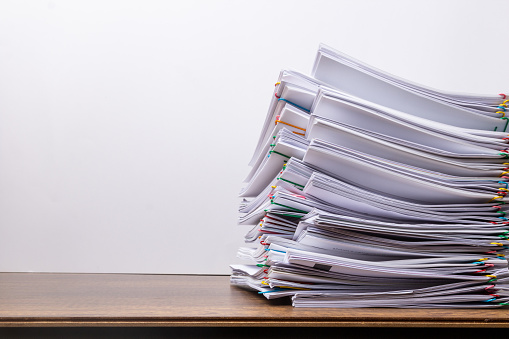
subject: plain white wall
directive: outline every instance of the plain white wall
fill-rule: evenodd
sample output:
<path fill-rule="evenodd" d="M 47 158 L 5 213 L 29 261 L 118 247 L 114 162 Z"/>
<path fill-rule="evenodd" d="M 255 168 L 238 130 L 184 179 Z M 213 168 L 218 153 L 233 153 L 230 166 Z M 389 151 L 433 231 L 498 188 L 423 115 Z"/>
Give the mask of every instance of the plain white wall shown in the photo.
<path fill-rule="evenodd" d="M 320 41 L 365 62 L 399 76 L 443 90 L 478 93 L 509 92 L 508 1 L 302 1 L 54 1 L 0 1 L 0 271 L 178 273 L 229 273 L 228 264 L 238 261 L 234 254 L 248 228 L 236 225 L 238 193 L 261 128 L 279 71 L 287 67 L 309 73 Z"/>

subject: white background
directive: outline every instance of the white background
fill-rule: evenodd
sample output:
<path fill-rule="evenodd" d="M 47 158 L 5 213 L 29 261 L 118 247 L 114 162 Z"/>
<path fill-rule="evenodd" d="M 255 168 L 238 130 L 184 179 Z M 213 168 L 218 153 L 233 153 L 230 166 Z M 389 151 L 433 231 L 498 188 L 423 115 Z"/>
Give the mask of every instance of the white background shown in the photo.
<path fill-rule="evenodd" d="M 320 41 L 378 68 L 419 83 L 444 90 L 477 93 L 509 92 L 508 1 L 245 1 L 52 1 L 0 1 L 0 271 L 176 273 L 227 274 L 247 227 L 236 226 L 238 193 L 261 128 L 279 71 L 285 67 L 309 73 Z"/>

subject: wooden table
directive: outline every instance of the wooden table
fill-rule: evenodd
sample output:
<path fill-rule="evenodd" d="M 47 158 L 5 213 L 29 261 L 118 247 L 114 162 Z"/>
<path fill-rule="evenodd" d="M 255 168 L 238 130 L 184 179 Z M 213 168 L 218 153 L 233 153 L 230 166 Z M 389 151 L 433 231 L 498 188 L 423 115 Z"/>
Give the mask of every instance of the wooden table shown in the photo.
<path fill-rule="evenodd" d="M 431 327 L 509 327 L 509 309 L 478 310 L 466 309 L 447 310 L 435 309 L 297 309 L 292 307 L 287 300 L 269 301 L 257 294 L 229 285 L 229 276 L 174 275 L 94 274 L 0 273 L 0 327 L 142 327 L 146 326 L 169 327 L 244 327 L 248 326 L 279 327 Z"/>

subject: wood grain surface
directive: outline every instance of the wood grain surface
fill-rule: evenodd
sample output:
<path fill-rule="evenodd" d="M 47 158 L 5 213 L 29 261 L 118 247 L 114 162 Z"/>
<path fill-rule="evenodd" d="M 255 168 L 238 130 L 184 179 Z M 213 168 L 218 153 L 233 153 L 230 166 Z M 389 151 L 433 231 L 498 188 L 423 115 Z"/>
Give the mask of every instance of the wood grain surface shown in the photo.
<path fill-rule="evenodd" d="M 367 327 L 509 327 L 509 309 L 456 309 L 452 310 L 434 309 L 384 309 L 380 308 L 354 309 L 293 308 L 287 300 L 268 301 L 258 294 L 229 285 L 229 276 L 171 275 L 95 274 L 4 273 L 0 273 L 0 326 L 57 326 L 61 327 L 90 326 L 208 326 L 212 327 L 233 326 L 267 326 L 282 327 L 286 326 Z"/>

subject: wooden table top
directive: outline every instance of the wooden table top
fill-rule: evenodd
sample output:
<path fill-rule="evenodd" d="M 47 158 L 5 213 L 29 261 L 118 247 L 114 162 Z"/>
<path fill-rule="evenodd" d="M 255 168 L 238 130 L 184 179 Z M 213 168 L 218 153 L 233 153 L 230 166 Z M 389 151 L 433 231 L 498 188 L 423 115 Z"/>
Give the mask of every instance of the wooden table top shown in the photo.
<path fill-rule="evenodd" d="M 211 326 L 218 327 L 249 326 L 362 327 L 509 327 L 509 309 L 457 309 L 453 310 L 435 309 L 343 309 L 293 308 L 286 299 L 269 301 L 256 293 L 229 286 L 229 276 L 108 274 L 61 274 L 39 273 L 0 273 L 0 327 L 24 326 L 59 327 L 94 326 Z"/>

